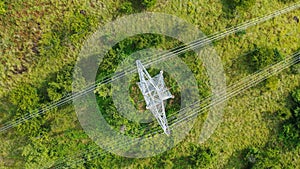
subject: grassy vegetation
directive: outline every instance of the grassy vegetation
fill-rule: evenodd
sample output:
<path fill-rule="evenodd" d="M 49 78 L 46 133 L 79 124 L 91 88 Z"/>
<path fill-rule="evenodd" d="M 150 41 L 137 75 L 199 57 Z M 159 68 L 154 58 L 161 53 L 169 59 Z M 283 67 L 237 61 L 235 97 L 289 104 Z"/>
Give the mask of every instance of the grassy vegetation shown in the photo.
<path fill-rule="evenodd" d="M 34 168 L 49 167 L 67 157 L 72 159 L 61 162 L 71 168 L 151 168 L 284 168 L 300 166 L 300 151 L 299 144 L 300 136 L 299 115 L 300 111 L 299 64 L 266 81 L 263 85 L 253 88 L 235 98 L 229 100 L 225 110 L 224 119 L 210 139 L 203 144 L 198 145 L 198 139 L 204 117 L 200 116 L 198 122 L 185 140 L 169 151 L 155 157 L 140 159 L 129 159 L 104 152 L 93 143 L 84 132 L 81 127 L 71 104 L 67 104 L 50 111 L 41 116 L 0 134 L 0 168 Z M 45 1 L 21 0 L 17 1 L 7 0 L 0 0 L 0 124 L 22 117 L 28 112 L 33 113 L 36 109 L 44 106 L 50 102 L 60 99 L 71 91 L 72 76 L 73 66 L 83 43 L 98 27 L 120 16 L 132 13 L 144 11 L 162 12 L 175 15 L 182 18 L 195 25 L 205 33 L 210 34 L 284 7 L 294 1 L 272 0 L 268 1 L 260 0 L 239 1 L 220 0 L 213 0 L 209 2 L 195 0 L 185 1 L 168 1 L 156 0 L 125 1 L 121 0 L 100 2 L 95 0 L 87 1 L 55 0 Z M 227 79 L 227 85 L 233 84 L 242 78 L 273 63 L 298 50 L 300 46 L 299 34 L 300 30 L 299 23 L 293 18 L 300 17 L 300 11 L 297 10 L 241 32 L 214 43 L 214 47 L 222 59 L 225 68 Z M 135 51 L 154 46 L 164 49 L 172 48 L 181 42 L 156 35 L 141 35 L 127 40 L 117 45 L 110 52 L 115 56 L 108 56 L 99 72 L 99 78 L 113 72 L 114 68 L 121 60 L 120 55 L 125 57 Z M 194 62 L 193 54 L 180 56 L 184 62 L 191 68 L 198 83 L 201 96 L 205 97 L 209 94 L 207 77 L 204 69 L 199 62 Z M 115 118 L 111 120 L 111 124 L 118 126 L 129 122 L 115 112 L 115 107 L 108 103 L 107 93 L 100 92 L 98 97 L 99 105 L 113 113 Z M 92 153 L 87 153 L 79 156 L 77 154 L 95 148 L 101 155 L 91 160 Z M 131 134 L 136 124 L 132 124 L 132 128 L 127 128 L 126 134 Z M 172 79 L 167 77 L 167 85 L 173 84 Z M 137 94 L 136 87 L 132 87 L 132 92 Z M 133 97 L 134 102 L 139 100 Z M 82 160 L 77 163 L 73 160 Z"/>

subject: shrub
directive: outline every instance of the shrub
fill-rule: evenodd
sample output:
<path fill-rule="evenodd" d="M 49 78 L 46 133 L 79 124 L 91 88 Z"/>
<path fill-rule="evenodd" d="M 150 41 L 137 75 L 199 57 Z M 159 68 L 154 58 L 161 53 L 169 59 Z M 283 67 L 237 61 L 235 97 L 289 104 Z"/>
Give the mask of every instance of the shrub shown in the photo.
<path fill-rule="evenodd" d="M 295 1 L 295 0 L 278 0 L 284 3 L 296 2 Z"/>
<path fill-rule="evenodd" d="M 39 107 L 40 101 L 37 89 L 29 84 L 25 84 L 13 90 L 10 94 L 10 95 L 9 99 L 12 104 L 16 106 L 16 113 L 12 120 L 13 121 L 18 121 L 21 119 L 25 121 L 22 124 L 18 125 L 16 129 L 17 133 L 21 135 L 22 137 L 26 135 L 31 136 L 37 136 L 44 131 L 48 129 L 44 128 L 41 128 L 41 126 L 44 122 L 44 120 L 40 118 L 27 119 L 24 117 L 31 117 L 27 115 L 30 113 L 31 115 L 36 113 L 37 108 Z"/>
<path fill-rule="evenodd" d="M 7 13 L 6 12 L 6 5 L 4 0 L 0 0 L 0 15 Z"/>
<path fill-rule="evenodd" d="M 235 35 L 240 37 L 241 36 L 245 35 L 246 33 L 247 35 L 247 31 L 245 30 L 241 30 L 237 32 L 236 31 Z"/>
<path fill-rule="evenodd" d="M 259 169 L 264 169 L 269 168 L 280 169 L 279 157 L 280 153 L 281 152 L 279 147 L 275 146 L 276 147 L 266 147 L 262 149 L 258 149 L 254 147 L 247 148 L 245 151 L 244 157 L 246 162 L 246 164 L 244 167 L 244 168 Z"/>
<path fill-rule="evenodd" d="M 32 86 L 28 84 L 25 84 L 13 90 L 12 91 L 9 96 L 9 100 L 13 105 L 17 107 L 17 111 L 20 112 L 28 112 L 33 110 L 36 108 L 37 108 L 39 101 L 38 93 L 37 89 Z"/>
<path fill-rule="evenodd" d="M 126 8 L 130 6 L 133 8 L 133 11 L 142 11 L 148 8 L 150 8 L 154 6 L 156 4 L 157 0 L 129 0 L 129 2 L 125 2 L 122 6 L 124 6 L 125 4 Z"/>
<path fill-rule="evenodd" d="M 300 108 L 299 106 L 295 106 L 291 112 L 292 112 L 292 115 L 289 116 L 291 117 L 287 119 L 283 125 L 279 136 L 280 140 L 284 142 L 288 147 L 300 146 Z M 299 104 L 300 102 L 300 89 L 296 89 L 293 93 L 292 91 L 292 97 L 295 102 Z"/>
<path fill-rule="evenodd" d="M 278 148 L 276 146 L 275 150 L 274 148 L 269 148 L 260 153 L 258 156 L 257 162 L 254 164 L 252 168 L 255 169 L 265 169 L 269 168 L 276 169 L 280 169 L 281 167 L 279 162 L 280 156 L 280 152 Z"/>
<path fill-rule="evenodd" d="M 67 65 L 64 69 L 57 73 L 52 81 L 48 83 L 47 92 L 48 97 L 50 101 L 55 101 L 60 99 L 64 96 L 72 91 L 72 80 L 73 66 L 71 65 Z"/>
<path fill-rule="evenodd" d="M 300 89 L 295 90 L 292 94 L 292 97 L 294 101 L 298 104 L 300 104 Z"/>
<path fill-rule="evenodd" d="M 190 164 L 199 168 L 203 168 L 208 165 L 212 162 L 214 157 L 214 153 L 208 148 L 205 148 L 194 145 L 193 144 L 190 148 L 192 154 L 188 157 Z"/>
<path fill-rule="evenodd" d="M 283 60 L 283 57 L 277 49 L 271 49 L 264 47 L 257 47 L 255 44 L 255 51 L 251 54 L 250 55 L 250 64 L 251 68 L 255 71 L 260 70 L 266 67 L 267 66 L 274 64 L 279 61 Z"/>
<path fill-rule="evenodd" d="M 300 64 L 299 63 L 294 65 L 291 67 L 291 72 L 294 74 L 299 74 L 300 72 Z"/>
<path fill-rule="evenodd" d="M 296 122 L 300 122 L 300 107 L 296 107 L 293 112 L 293 114 L 294 118 L 298 121 Z"/>
<path fill-rule="evenodd" d="M 257 148 L 253 147 L 249 147 L 249 148 L 245 150 L 245 159 L 250 167 L 251 166 L 257 161 L 257 158 L 260 152 Z"/>
<path fill-rule="evenodd" d="M 300 108 L 299 106 L 295 106 L 290 112 L 292 113 L 288 119 L 284 123 L 280 132 L 279 139 L 285 143 L 285 144 L 288 148 L 292 148 L 296 146 L 300 145 Z M 291 94 L 294 101 L 299 104 L 300 102 L 300 89 L 297 89 Z"/>
<path fill-rule="evenodd" d="M 292 122 L 298 130 L 299 134 L 300 137 L 300 107 L 296 107 L 293 112 L 292 114 L 293 116 Z M 300 139 L 299 142 L 300 144 Z"/>
<path fill-rule="evenodd" d="M 299 140 L 300 139 L 299 135 L 299 131 L 297 130 L 296 126 L 288 122 L 282 126 L 282 129 L 280 133 L 279 138 L 287 147 L 293 147 L 299 144 L 300 143 Z"/>
<path fill-rule="evenodd" d="M 291 118 L 292 114 L 290 110 L 287 108 L 284 108 L 280 109 L 278 112 L 277 110 L 277 114 L 281 120 L 286 120 L 290 118 Z"/>
<path fill-rule="evenodd" d="M 236 10 L 238 8 L 245 9 L 243 10 L 251 8 L 254 4 L 255 4 L 256 0 L 226 0 L 226 2 L 228 6 L 231 10 Z"/>
<path fill-rule="evenodd" d="M 278 77 L 274 76 L 272 77 L 271 77 L 265 80 L 265 86 L 267 89 L 268 90 L 276 90 L 278 87 L 279 81 Z"/>
<path fill-rule="evenodd" d="M 149 8 L 155 5 L 156 4 L 156 0 L 141 0 L 141 4 L 146 8 Z"/>
<path fill-rule="evenodd" d="M 120 8 L 120 12 L 124 13 L 128 13 L 128 14 L 133 12 L 133 10 L 132 3 L 130 2 L 126 2 L 122 4 Z"/>

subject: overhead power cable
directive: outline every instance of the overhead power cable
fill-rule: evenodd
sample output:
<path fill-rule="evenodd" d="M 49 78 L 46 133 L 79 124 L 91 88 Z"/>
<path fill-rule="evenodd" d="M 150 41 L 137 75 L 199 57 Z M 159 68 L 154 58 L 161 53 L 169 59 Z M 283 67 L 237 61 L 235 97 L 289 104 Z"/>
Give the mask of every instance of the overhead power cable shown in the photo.
<path fill-rule="evenodd" d="M 274 12 L 270 14 L 247 21 L 235 27 L 230 28 L 224 31 L 216 33 L 207 37 L 201 38 L 190 43 L 165 52 L 159 53 L 153 57 L 153 59 L 146 61 L 142 60 L 146 68 L 153 64 L 157 63 L 170 58 L 191 50 L 208 45 L 212 42 L 219 40 L 227 36 L 256 25 L 276 17 L 283 14 L 296 10 L 300 7 L 300 1 L 290 6 Z M 19 118 L 12 121 L 7 122 L 0 127 L 0 132 L 3 132 L 9 129 L 25 122 L 26 121 L 39 116 L 55 108 L 63 105 L 68 103 L 73 100 L 85 95 L 86 94 L 95 90 L 97 86 L 101 85 L 108 84 L 116 80 L 125 76 L 130 73 L 135 73 L 136 69 L 133 64 L 132 67 L 127 69 L 127 70 L 122 72 L 118 72 L 112 75 L 109 75 L 98 81 L 94 84 L 87 86 L 84 90 L 70 94 L 60 100 L 52 102 L 49 104 L 39 109 L 32 112 L 29 112 L 22 117 Z"/>

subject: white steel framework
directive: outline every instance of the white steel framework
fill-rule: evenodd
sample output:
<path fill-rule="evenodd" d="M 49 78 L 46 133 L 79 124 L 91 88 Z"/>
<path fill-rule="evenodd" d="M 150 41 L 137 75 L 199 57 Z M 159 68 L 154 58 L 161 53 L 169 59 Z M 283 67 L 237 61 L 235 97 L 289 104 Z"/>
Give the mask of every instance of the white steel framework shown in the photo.
<path fill-rule="evenodd" d="M 166 87 L 164 82 L 163 71 L 160 71 L 160 73 L 154 77 L 152 78 L 145 68 L 142 64 L 140 60 L 137 60 L 136 63 L 138 71 L 140 82 L 137 83 L 142 93 L 146 103 L 146 109 L 149 109 L 155 117 L 162 128 L 165 134 L 170 135 L 170 131 L 168 125 L 168 123 L 165 112 L 164 101 L 170 98 L 174 98 L 174 97 Z"/>

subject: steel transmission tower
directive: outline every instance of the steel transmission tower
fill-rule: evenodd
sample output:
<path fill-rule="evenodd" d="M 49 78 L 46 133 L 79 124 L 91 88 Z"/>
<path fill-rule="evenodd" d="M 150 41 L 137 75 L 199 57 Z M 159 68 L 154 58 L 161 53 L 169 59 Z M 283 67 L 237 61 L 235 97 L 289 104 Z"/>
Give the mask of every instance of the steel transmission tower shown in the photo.
<path fill-rule="evenodd" d="M 162 128 L 165 134 L 170 135 L 170 131 L 168 125 L 168 123 L 165 112 L 164 101 L 170 98 L 174 98 L 174 97 L 166 87 L 164 82 L 163 71 L 160 71 L 160 73 L 154 77 L 152 78 L 145 68 L 142 64 L 140 60 L 137 60 L 136 63 L 138 71 L 140 82 L 137 83 L 142 93 L 146 103 L 146 109 L 149 109 L 155 117 Z"/>

